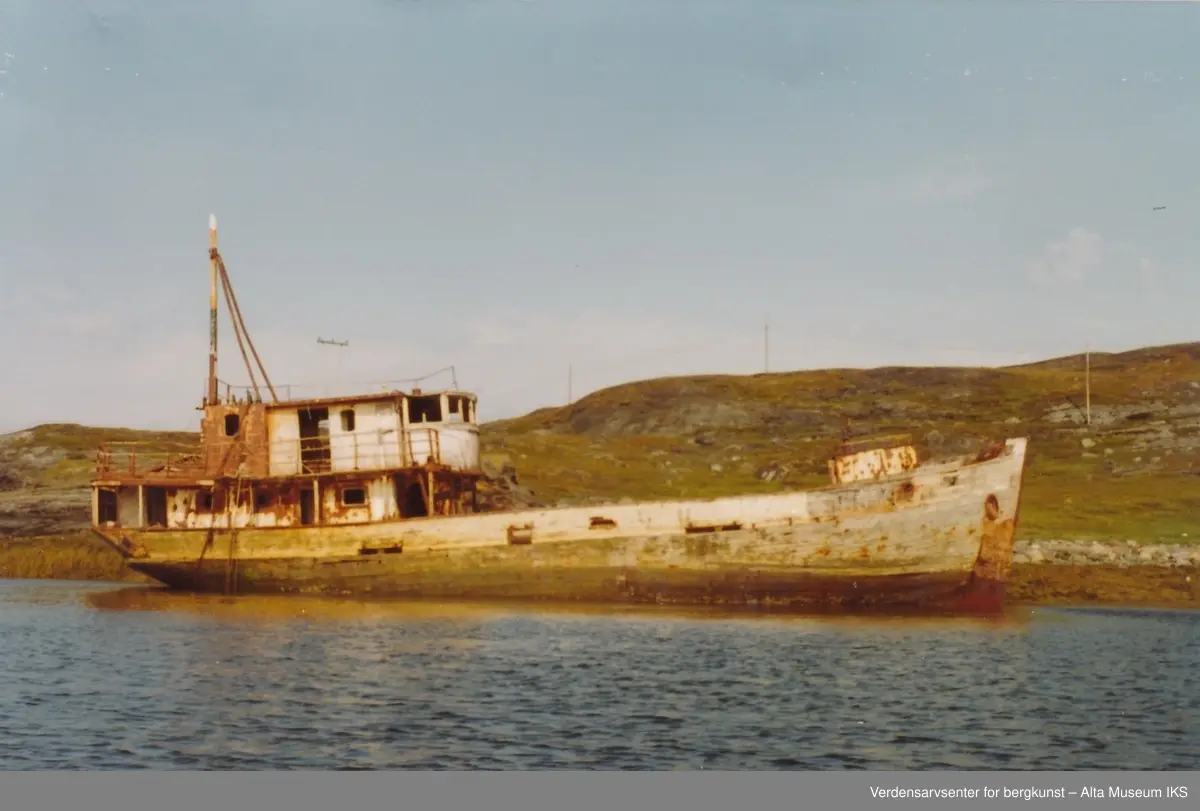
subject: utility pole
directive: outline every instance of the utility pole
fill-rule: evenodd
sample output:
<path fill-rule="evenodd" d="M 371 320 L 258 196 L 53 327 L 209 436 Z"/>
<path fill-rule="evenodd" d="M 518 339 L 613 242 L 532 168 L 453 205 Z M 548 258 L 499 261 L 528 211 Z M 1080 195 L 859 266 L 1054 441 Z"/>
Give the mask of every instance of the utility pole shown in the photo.
<path fill-rule="evenodd" d="M 765 317 L 764 322 L 764 373 L 769 372 L 769 319 Z"/>
<path fill-rule="evenodd" d="M 573 395 L 572 388 L 573 378 L 572 371 L 573 373 L 572 365 L 568 364 L 568 379 L 567 383 L 568 391 L 568 405 L 573 404 Z"/>
<path fill-rule="evenodd" d="M 1089 427 L 1091 423 L 1090 416 L 1090 346 L 1085 353 L 1085 396 L 1086 422 Z"/>

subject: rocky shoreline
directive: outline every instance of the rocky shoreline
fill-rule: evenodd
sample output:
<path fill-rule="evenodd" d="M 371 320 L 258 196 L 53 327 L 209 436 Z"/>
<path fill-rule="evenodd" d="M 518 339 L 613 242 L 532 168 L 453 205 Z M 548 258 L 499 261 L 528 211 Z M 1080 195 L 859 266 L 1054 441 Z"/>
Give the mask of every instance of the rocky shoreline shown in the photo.
<path fill-rule="evenodd" d="M 1200 567 L 1200 544 L 1149 544 L 1132 541 L 1108 541 L 1035 540 L 1031 541 L 1019 541 L 1014 545 L 1013 564 L 1051 564 L 1075 566 L 1103 565 L 1124 568 L 1143 566 L 1176 568 L 1185 567 Z"/>

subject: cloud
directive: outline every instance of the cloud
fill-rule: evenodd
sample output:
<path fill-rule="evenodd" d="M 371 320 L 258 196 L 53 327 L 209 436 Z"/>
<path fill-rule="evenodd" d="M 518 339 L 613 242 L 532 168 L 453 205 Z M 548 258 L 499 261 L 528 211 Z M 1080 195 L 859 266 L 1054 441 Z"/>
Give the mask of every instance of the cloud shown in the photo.
<path fill-rule="evenodd" d="M 1138 262 L 1138 270 L 1139 274 L 1143 279 L 1150 280 L 1156 277 L 1160 271 L 1159 265 L 1153 260 L 1146 257 L 1141 257 Z"/>
<path fill-rule="evenodd" d="M 931 169 L 918 180 L 913 188 L 913 196 L 919 201 L 933 203 L 956 202 L 974 198 L 994 185 L 994 176 L 975 155 L 964 155 L 947 160 Z"/>
<path fill-rule="evenodd" d="M 1081 283 L 1089 273 L 1101 263 L 1103 256 L 1099 235 L 1082 227 L 1074 227 L 1063 239 L 1050 242 L 1038 257 L 1029 263 L 1028 273 L 1035 282 L 1042 285 L 1052 285 L 1060 282 L 1071 283 Z"/>

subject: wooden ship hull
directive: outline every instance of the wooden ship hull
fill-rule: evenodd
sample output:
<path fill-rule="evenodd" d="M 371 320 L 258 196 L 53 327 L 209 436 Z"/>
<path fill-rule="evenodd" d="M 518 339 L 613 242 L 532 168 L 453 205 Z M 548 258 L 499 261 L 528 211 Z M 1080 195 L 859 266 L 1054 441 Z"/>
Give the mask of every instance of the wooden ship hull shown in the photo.
<path fill-rule="evenodd" d="M 212 227 L 213 308 L 208 393 L 204 402 L 200 447 L 188 456 L 161 457 L 111 445 L 101 448 L 93 484 L 93 530 L 134 569 L 172 588 L 227 593 L 290 593 L 448 599 L 787 607 L 909 607 L 996 611 L 1002 607 L 1019 510 L 1027 441 L 1021 437 L 990 445 L 975 456 L 920 464 L 908 439 L 843 443 L 829 460 L 830 486 L 810 490 L 712 499 L 486 512 L 477 511 L 476 485 L 481 477 L 474 395 L 459 391 L 392 391 L 355 397 L 280 401 L 259 363 L 271 401 L 264 401 L 245 347 L 258 359 L 247 334 L 238 337 L 255 392 L 243 398 L 219 395 L 216 374 L 216 289 L 222 283 L 236 330 L 245 328 L 216 245 L 215 221 Z"/>
<path fill-rule="evenodd" d="M 302 593 L 472 599 L 497 599 L 784 607 L 916 607 L 995 611 L 1002 607 L 1019 507 L 1026 441 L 1015 438 L 994 451 L 991 458 L 956 460 L 816 490 L 693 501 L 661 502 L 411 518 L 316 526 L 237 527 L 167 529 L 95 527 L 95 532 L 126 559 L 130 567 L 174 588 L 231 593 Z"/>

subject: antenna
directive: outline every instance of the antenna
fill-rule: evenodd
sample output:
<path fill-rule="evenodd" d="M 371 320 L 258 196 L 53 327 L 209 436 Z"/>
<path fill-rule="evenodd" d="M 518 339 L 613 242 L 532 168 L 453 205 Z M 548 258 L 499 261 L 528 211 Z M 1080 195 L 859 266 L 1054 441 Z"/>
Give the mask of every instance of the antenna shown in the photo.
<path fill-rule="evenodd" d="M 567 386 L 568 392 L 568 405 L 573 404 L 572 387 L 573 378 L 572 371 L 573 373 L 572 365 L 568 364 Z"/>
<path fill-rule="evenodd" d="M 344 349 L 349 346 L 349 341 L 340 341 L 332 339 L 325 339 L 318 337 L 316 342 L 320 345 L 334 346 L 338 349 L 338 356 L 337 368 L 338 376 L 340 377 Z M 325 392 L 328 393 L 328 385 Z"/>

